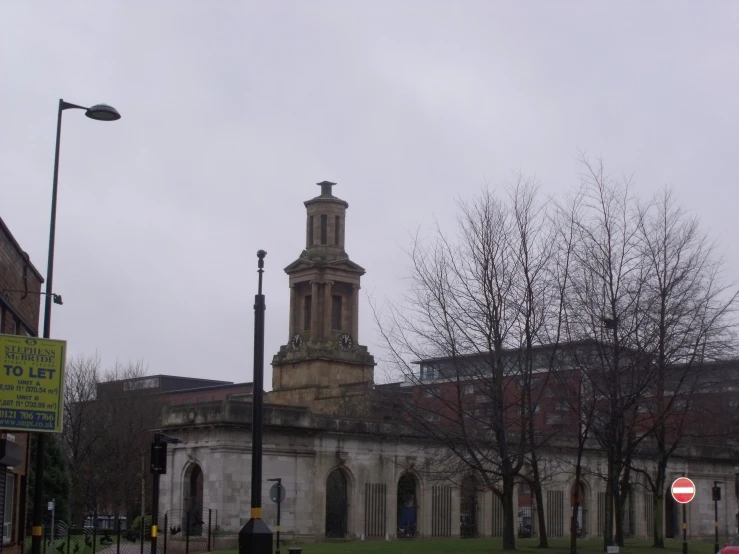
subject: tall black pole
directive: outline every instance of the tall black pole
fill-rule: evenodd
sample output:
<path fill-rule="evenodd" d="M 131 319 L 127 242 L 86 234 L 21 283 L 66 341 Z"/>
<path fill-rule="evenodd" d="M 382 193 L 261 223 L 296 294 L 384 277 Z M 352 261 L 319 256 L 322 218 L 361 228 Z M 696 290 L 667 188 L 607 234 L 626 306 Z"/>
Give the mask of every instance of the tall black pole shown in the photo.
<path fill-rule="evenodd" d="M 253 371 L 253 405 L 252 446 L 251 495 L 251 517 L 261 519 L 262 472 L 263 392 L 264 331 L 264 316 L 265 304 L 262 286 L 265 251 L 261 250 L 257 253 L 258 259 L 258 292 L 255 298 L 254 356 Z"/>
<path fill-rule="evenodd" d="M 281 501 L 280 497 L 281 487 L 281 478 L 277 478 L 278 490 L 277 514 L 276 527 L 276 537 L 277 547 L 276 554 L 280 554 L 280 528 L 281 522 L 280 524 L 281 514 Z"/>
<path fill-rule="evenodd" d="M 60 143 L 62 116 L 64 102 L 60 98 L 58 108 L 53 181 L 50 226 L 45 295 L 45 305 L 43 331 L 43 338 L 48 339 L 50 334 L 53 282 L 53 271 L 57 201 L 59 159 L 60 153 Z M 43 491 L 45 447 L 45 433 L 37 433 L 35 477 L 34 504 L 32 518 L 32 554 L 41 554 L 42 537 Z"/>
<path fill-rule="evenodd" d="M 714 552 L 717 553 L 719 552 L 718 524 L 718 507 L 719 491 L 718 487 L 719 483 L 718 481 L 714 481 L 714 486 L 712 492 L 714 503 L 714 511 L 715 519 L 714 517 L 715 537 Z"/>
<path fill-rule="evenodd" d="M 253 370 L 252 417 L 252 461 L 251 484 L 251 516 L 239 534 L 239 554 L 272 554 L 273 538 L 272 532 L 262 519 L 261 501 L 262 491 L 262 457 L 263 395 L 264 335 L 264 323 L 265 301 L 262 292 L 262 285 L 265 251 L 260 249 L 257 253 L 258 261 L 258 293 L 255 297 L 254 358 Z"/>
<path fill-rule="evenodd" d="M 686 503 L 682 503 L 682 517 L 683 523 L 682 521 L 683 537 L 682 550 L 682 554 L 688 554 L 687 533 L 687 528 L 686 507 Z"/>

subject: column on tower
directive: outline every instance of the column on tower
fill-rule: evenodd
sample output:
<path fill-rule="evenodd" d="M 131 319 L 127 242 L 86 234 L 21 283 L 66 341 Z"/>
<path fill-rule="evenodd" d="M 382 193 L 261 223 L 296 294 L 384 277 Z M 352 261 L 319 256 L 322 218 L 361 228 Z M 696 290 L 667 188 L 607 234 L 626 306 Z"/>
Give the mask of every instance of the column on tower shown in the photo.
<path fill-rule="evenodd" d="M 360 288 L 359 284 L 354 284 L 352 287 L 352 321 L 351 334 L 355 342 L 358 341 L 358 316 L 359 292 Z"/>
<path fill-rule="evenodd" d="M 289 336 L 288 341 L 297 331 L 297 313 L 298 308 L 297 303 L 297 297 L 296 288 L 294 284 L 290 284 L 290 293 L 289 316 Z"/>
<path fill-rule="evenodd" d="M 323 336 L 328 339 L 331 335 L 332 315 L 332 289 L 333 281 L 327 280 L 324 283 L 324 323 Z"/>
<path fill-rule="evenodd" d="M 312 287 L 312 299 L 311 322 L 311 329 L 310 336 L 316 338 L 320 336 L 320 330 L 318 329 L 319 319 L 319 306 L 318 302 L 319 298 L 319 283 L 316 279 L 310 282 Z"/>

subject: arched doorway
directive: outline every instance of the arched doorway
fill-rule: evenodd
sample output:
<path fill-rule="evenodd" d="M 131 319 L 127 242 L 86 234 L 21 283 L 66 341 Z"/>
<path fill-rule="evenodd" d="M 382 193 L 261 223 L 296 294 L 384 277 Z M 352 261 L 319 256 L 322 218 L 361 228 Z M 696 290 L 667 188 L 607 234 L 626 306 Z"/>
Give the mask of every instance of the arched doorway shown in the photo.
<path fill-rule="evenodd" d="M 339 469 L 335 469 L 329 474 L 326 484 L 326 522 L 325 533 L 327 538 L 344 538 L 347 533 L 348 507 L 348 487 L 346 475 Z"/>
<path fill-rule="evenodd" d="M 581 538 L 584 538 L 588 536 L 587 500 L 586 490 L 582 480 L 578 483 L 573 483 L 571 490 L 571 505 L 570 518 L 575 514 L 576 522 L 576 535 Z M 577 514 L 574 513 L 575 507 L 577 504 Z"/>
<path fill-rule="evenodd" d="M 197 464 L 191 464 L 185 472 L 183 501 L 184 507 L 182 530 L 184 531 L 189 527 L 189 534 L 192 536 L 198 536 L 202 534 L 203 526 L 203 473 L 201 467 Z"/>
<path fill-rule="evenodd" d="M 397 536 L 400 538 L 410 538 L 417 536 L 418 502 L 417 497 L 416 482 L 412 475 L 406 473 L 402 475 L 398 482 L 397 497 Z"/>
<path fill-rule="evenodd" d="M 463 538 L 471 538 L 477 536 L 477 499 L 478 487 L 476 478 L 472 474 L 463 479 L 461 487 L 460 504 L 460 536 Z"/>

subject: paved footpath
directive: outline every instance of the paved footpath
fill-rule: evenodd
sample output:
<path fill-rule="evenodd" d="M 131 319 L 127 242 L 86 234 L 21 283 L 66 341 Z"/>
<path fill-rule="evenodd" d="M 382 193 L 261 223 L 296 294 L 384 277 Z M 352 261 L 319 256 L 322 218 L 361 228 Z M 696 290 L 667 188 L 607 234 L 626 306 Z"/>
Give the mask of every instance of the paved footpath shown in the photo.
<path fill-rule="evenodd" d="M 120 545 L 120 554 L 141 554 L 141 543 L 136 543 L 124 542 L 122 541 Z M 116 544 L 113 544 L 96 551 L 96 554 L 117 554 L 118 548 Z M 150 544 L 145 543 L 143 549 L 144 554 L 151 554 Z M 160 548 L 156 549 L 160 551 Z"/>
<path fill-rule="evenodd" d="M 120 554 L 142 554 L 141 543 L 133 543 L 126 541 L 122 541 L 120 545 Z M 207 543 L 201 538 L 191 540 L 189 547 L 190 554 L 194 554 L 207 551 Z M 170 541 L 168 545 L 167 554 L 184 554 L 186 547 L 185 541 Z M 119 550 L 116 543 L 104 547 L 100 547 L 96 550 L 96 554 L 117 554 Z M 143 554 L 151 554 L 151 549 L 148 541 L 144 543 Z M 157 546 L 157 550 L 158 554 L 164 554 L 163 545 L 160 541 Z"/>

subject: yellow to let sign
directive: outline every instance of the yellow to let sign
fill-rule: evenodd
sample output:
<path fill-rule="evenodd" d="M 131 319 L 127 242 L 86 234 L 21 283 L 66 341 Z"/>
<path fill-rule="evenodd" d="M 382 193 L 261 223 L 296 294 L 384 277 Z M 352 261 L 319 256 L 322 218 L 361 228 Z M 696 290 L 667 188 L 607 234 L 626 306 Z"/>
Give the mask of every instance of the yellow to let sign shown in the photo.
<path fill-rule="evenodd" d="M 58 433 L 62 431 L 63 407 L 64 367 L 66 352 L 66 341 L 43 339 L 32 337 L 0 334 L 0 429 L 22 431 Z"/>

